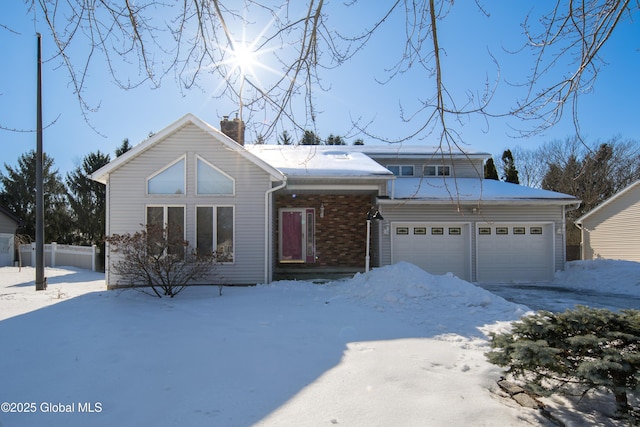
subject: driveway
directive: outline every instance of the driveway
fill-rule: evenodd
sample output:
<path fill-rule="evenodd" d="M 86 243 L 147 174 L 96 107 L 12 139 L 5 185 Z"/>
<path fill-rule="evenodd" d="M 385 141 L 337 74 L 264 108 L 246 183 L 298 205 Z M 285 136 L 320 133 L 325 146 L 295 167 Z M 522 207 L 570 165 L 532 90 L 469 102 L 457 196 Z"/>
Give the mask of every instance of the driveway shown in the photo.
<path fill-rule="evenodd" d="M 574 308 L 576 304 L 597 308 L 604 308 L 612 310 L 629 309 L 640 310 L 640 296 L 628 295 L 583 289 L 568 288 L 552 284 L 528 283 L 486 283 L 479 286 L 509 301 L 527 306 L 533 310 L 546 310 L 554 312 L 559 312 Z"/>

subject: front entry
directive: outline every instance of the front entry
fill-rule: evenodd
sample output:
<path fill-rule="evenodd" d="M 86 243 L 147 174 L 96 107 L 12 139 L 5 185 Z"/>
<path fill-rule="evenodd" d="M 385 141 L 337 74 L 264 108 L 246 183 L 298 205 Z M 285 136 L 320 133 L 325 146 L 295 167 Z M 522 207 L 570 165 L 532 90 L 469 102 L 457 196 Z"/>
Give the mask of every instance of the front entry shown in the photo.
<path fill-rule="evenodd" d="M 315 218 L 314 209 L 287 208 L 279 209 L 279 261 L 282 263 L 313 263 L 315 260 L 315 244 L 314 240 L 315 234 Z"/>

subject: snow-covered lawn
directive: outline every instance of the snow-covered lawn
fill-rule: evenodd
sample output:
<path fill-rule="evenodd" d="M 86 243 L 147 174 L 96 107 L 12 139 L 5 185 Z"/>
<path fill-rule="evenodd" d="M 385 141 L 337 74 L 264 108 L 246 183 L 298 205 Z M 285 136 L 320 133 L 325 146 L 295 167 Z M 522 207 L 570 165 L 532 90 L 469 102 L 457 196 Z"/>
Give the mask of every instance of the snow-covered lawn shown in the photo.
<path fill-rule="evenodd" d="M 488 349 L 485 332 L 502 328 L 525 313 L 528 308 L 512 304 L 478 287 L 451 276 L 432 276 L 410 264 L 403 263 L 356 275 L 353 279 L 320 284 L 290 281 L 247 288 L 225 288 L 221 297 L 215 287 L 193 287 L 172 299 L 158 299 L 133 291 L 105 291 L 104 275 L 70 268 L 47 269 L 48 290 L 35 292 L 33 268 L 0 267 L 0 427 L 57 425 L 72 426 L 252 426 L 449 426 L 458 425 L 481 426 L 544 425 L 548 423 L 537 411 L 520 407 L 502 394 L 496 384 L 502 371 L 487 362 L 483 355 Z M 623 276 L 639 288 L 640 264 L 577 263 L 557 278 L 565 283 L 603 283 Z M 584 399 L 577 407 L 563 399 L 546 399 L 552 413 L 573 425 L 610 422 L 596 412 L 610 410 L 609 400 Z"/>

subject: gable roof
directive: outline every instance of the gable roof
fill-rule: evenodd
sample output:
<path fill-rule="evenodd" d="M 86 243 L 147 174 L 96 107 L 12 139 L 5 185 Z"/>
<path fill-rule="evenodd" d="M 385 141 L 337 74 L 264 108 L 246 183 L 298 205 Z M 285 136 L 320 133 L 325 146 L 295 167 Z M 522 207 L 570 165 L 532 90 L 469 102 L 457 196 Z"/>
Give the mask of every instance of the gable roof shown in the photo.
<path fill-rule="evenodd" d="M 236 152 L 243 157 L 262 169 L 270 175 L 276 180 L 282 180 L 286 179 L 282 173 L 266 162 L 247 151 L 244 146 L 239 144 L 217 129 L 190 113 L 184 116 L 154 135 L 134 147 L 133 148 L 96 171 L 91 175 L 91 179 L 106 184 L 109 174 L 154 146 L 187 125 L 192 124 L 211 136 L 231 150 Z"/>
<path fill-rule="evenodd" d="M 365 154 L 349 147 L 335 146 L 303 145 L 259 145 L 246 146 L 248 151 L 274 167 L 289 177 L 302 178 L 369 178 L 380 177 L 388 179 L 393 179 L 395 175 L 386 168 Z"/>
<path fill-rule="evenodd" d="M 20 225 L 23 221 L 7 208 L 3 207 L 5 206 L 0 205 L 0 213 L 3 214 L 11 220 L 15 222 L 17 224 L 15 225 Z"/>
<path fill-rule="evenodd" d="M 596 213 L 605 207 L 614 202 L 620 198 L 623 197 L 637 187 L 640 186 L 640 180 L 638 180 L 623 189 L 590 211 L 583 215 L 574 222 L 577 224 L 582 224 L 583 221 Z"/>
<path fill-rule="evenodd" d="M 473 178 L 401 178 L 390 184 L 389 193 L 394 200 L 408 200 L 433 203 L 444 202 L 449 203 L 453 200 L 464 202 L 516 203 L 520 204 L 545 202 L 547 204 L 567 205 L 581 202 L 577 198 L 571 195 L 494 180 Z M 380 202 L 386 202 L 383 198 Z"/>

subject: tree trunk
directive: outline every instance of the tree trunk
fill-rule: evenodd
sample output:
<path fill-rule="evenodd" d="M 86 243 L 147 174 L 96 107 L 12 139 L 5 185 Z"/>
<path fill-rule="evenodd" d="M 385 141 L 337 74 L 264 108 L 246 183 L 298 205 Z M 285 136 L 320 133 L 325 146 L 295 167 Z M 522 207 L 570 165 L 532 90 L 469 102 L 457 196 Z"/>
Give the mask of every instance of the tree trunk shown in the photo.
<path fill-rule="evenodd" d="M 630 408 L 628 403 L 626 391 L 620 391 L 622 392 L 615 391 L 614 393 L 616 404 L 616 408 L 619 414 L 624 415 L 628 413 Z"/>

